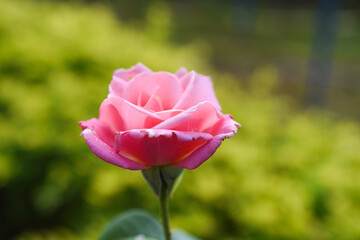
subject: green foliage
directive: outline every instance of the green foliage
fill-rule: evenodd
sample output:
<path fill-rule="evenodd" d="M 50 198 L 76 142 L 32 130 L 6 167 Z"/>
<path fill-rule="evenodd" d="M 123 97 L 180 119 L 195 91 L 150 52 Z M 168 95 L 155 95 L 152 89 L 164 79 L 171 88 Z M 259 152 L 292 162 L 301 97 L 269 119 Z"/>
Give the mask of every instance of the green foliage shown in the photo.
<path fill-rule="evenodd" d="M 130 210 L 123 213 L 113 219 L 106 227 L 103 231 L 99 239 L 100 240 L 115 240 L 136 239 L 140 235 L 146 237 L 146 239 L 154 239 L 163 240 L 163 230 L 161 225 L 155 217 L 148 213 L 142 210 Z"/>
<path fill-rule="evenodd" d="M 360 130 L 357 122 L 337 120 L 328 113 L 312 110 L 304 112 L 297 110 L 288 98 L 273 95 L 277 76 L 275 68 L 265 67 L 255 73 L 246 92 L 236 87 L 236 83 L 229 80 L 218 89 L 218 93 L 224 106 L 224 111 L 233 113 L 235 119 L 242 123 L 242 128 L 236 138 L 225 142 L 213 158 L 202 167 L 191 173 L 185 174 L 182 184 L 183 190 L 193 198 L 199 199 L 197 203 L 192 202 L 187 208 L 198 209 L 193 215 L 180 217 L 180 221 L 201 216 L 208 222 L 191 219 L 186 230 L 208 238 L 213 238 L 208 232 L 226 232 L 228 239 L 234 239 L 234 236 L 241 236 L 245 239 L 356 239 L 360 236 L 359 225 L 360 221 L 359 188 L 360 152 L 357 147 L 360 143 Z M 178 218 L 180 216 L 185 206 L 180 206 Z M 235 95 L 240 101 L 233 101 Z M 178 192 L 177 196 L 185 193 Z"/>
<path fill-rule="evenodd" d="M 110 222 L 103 231 L 99 239 L 100 240 L 163 240 L 164 238 L 162 226 L 159 222 L 154 216 L 143 210 L 129 210 L 125 212 L 120 214 L 110 221 Z M 200 240 L 180 230 L 175 230 L 172 234 L 173 240 Z"/>
<path fill-rule="evenodd" d="M 108 192 L 111 197 L 116 186 L 103 187 L 102 174 L 109 181 L 114 175 L 107 172 L 108 166 L 91 154 L 83 139 L 79 135 L 81 130 L 77 123 L 81 120 L 97 117 L 99 104 L 107 95 L 107 88 L 114 70 L 121 67 L 129 67 L 140 61 L 154 69 L 175 71 L 182 65 L 201 68 L 205 65 L 196 50 L 196 45 L 180 47 L 175 47 L 167 43 L 153 41 L 152 32 L 144 33 L 127 27 L 116 21 L 109 11 L 99 5 L 87 7 L 57 3 L 39 3 L 28 1 L 8 1 L 0 0 L 0 143 L 0 179 L 1 213 L 0 226 L 0 239 L 5 239 L 23 232 L 62 227 L 80 230 L 102 215 L 114 214 L 131 206 L 136 207 L 139 200 L 130 204 L 143 183 L 140 176 L 134 173 L 129 173 L 133 180 L 112 179 L 125 186 L 119 188 L 120 192 L 128 188 L 129 198 L 124 199 L 126 203 L 116 201 L 115 209 L 108 208 L 109 212 L 93 212 L 93 208 L 106 203 L 110 199 L 103 198 Z M 118 169 L 113 172 L 122 178 L 126 176 Z M 135 182 L 135 186 L 131 186 L 130 181 Z M 96 190 L 102 191 L 100 195 Z M 101 226 L 96 226 L 99 231 Z"/>
<path fill-rule="evenodd" d="M 200 240 L 200 239 L 193 236 L 183 231 L 179 230 L 174 230 L 172 233 L 172 239 L 175 240 Z"/>
<path fill-rule="evenodd" d="M 198 45 L 176 46 L 168 44 L 166 31 L 171 24 L 169 13 L 162 13 L 161 17 L 169 21 L 162 24 L 152 14 L 158 13 L 155 7 L 149 13 L 149 31 L 141 32 L 116 21 L 108 10 L 99 5 L 84 6 L 71 4 L 0 0 L 0 219 L 0 239 L 82 239 L 96 239 L 106 222 L 118 213 L 130 208 L 143 208 L 154 213 L 158 211 L 157 200 L 142 178 L 141 173 L 120 169 L 95 158 L 79 135 L 81 131 L 77 121 L 97 117 L 99 104 L 106 97 L 112 71 L 120 67 L 129 67 L 140 61 L 153 69 L 174 71 L 182 65 L 208 75 L 205 58 Z M 359 123 L 334 118 L 331 114 L 315 110 L 301 111 L 288 98 L 276 95 L 277 70 L 271 66 L 258 69 L 245 88 L 229 76 L 212 74 L 219 99 L 225 113 L 230 113 L 244 126 L 233 139 L 226 140 L 213 157 L 196 170 L 185 172 L 183 180 L 170 202 L 172 225 L 205 239 L 360 239 L 360 223 L 360 130 Z"/>

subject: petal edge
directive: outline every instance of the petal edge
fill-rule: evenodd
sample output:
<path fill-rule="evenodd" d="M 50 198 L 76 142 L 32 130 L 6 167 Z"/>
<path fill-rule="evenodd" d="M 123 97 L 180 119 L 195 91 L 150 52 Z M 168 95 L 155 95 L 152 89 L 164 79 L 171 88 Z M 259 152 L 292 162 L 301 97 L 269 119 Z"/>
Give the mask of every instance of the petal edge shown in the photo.
<path fill-rule="evenodd" d="M 86 142 L 93 153 L 101 159 L 109 163 L 120 167 L 123 168 L 131 170 L 139 170 L 144 169 L 149 167 L 142 164 L 129 159 L 118 154 L 115 150 L 100 139 L 96 136 L 95 132 L 90 129 L 86 129 L 81 133 L 84 137 Z"/>

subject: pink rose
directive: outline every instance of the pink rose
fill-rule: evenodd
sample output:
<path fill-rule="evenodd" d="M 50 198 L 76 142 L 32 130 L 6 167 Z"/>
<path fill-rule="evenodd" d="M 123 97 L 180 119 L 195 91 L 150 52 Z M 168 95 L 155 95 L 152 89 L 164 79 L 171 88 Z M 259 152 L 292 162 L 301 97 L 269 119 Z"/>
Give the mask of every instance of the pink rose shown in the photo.
<path fill-rule="evenodd" d="M 234 136 L 240 124 L 234 121 L 231 115 L 225 115 L 221 113 L 221 108 L 215 95 L 210 77 L 205 76 L 192 71 L 188 72 L 184 67 L 174 74 L 166 72 L 153 72 L 143 64 L 139 63 L 128 70 L 120 69 L 115 71 L 109 89 L 110 93 L 100 106 L 98 119 L 94 118 L 87 121 L 83 121 L 79 123 L 83 130 L 82 135 L 93 153 L 105 161 L 123 168 L 134 170 L 144 169 L 153 166 L 170 165 L 188 169 L 194 169 L 211 157 L 224 139 Z"/>

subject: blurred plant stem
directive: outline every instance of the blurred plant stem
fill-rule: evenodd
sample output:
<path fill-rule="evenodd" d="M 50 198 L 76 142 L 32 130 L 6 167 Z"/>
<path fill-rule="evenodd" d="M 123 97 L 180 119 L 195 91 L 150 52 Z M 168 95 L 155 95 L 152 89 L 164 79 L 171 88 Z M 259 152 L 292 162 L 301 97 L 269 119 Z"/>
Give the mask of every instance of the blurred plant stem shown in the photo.
<path fill-rule="evenodd" d="M 168 206 L 168 200 L 169 196 L 168 192 L 169 190 L 165 180 L 162 176 L 161 178 L 162 184 L 161 183 L 160 199 L 159 197 L 160 203 L 160 210 L 162 221 L 164 232 L 164 239 L 167 240 L 171 240 L 170 227 L 169 215 Z"/>

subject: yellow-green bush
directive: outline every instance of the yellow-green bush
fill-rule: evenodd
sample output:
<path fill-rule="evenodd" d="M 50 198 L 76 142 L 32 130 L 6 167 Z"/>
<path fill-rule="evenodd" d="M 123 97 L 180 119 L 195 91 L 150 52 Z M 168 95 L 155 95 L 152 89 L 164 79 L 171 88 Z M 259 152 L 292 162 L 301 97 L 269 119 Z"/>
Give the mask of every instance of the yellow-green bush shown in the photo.
<path fill-rule="evenodd" d="M 100 103 L 107 94 L 107 88 L 113 70 L 120 67 L 128 67 L 140 61 L 155 70 L 175 70 L 183 65 L 203 73 L 209 73 L 204 56 L 199 45 L 175 46 L 166 41 L 166 31 L 172 25 L 167 13 L 158 14 L 156 6 L 149 11 L 149 28 L 144 33 L 116 21 L 108 10 L 99 5 L 86 6 L 71 4 L 0 0 L 0 218 L 0 238 L 35 239 L 94 239 L 105 223 L 114 215 L 129 208 L 143 208 L 158 213 L 157 201 L 143 180 L 140 173 L 121 169 L 97 159 L 79 136 L 81 131 L 76 122 L 97 116 Z M 186 172 L 183 181 L 170 203 L 173 226 L 182 228 L 204 239 L 360 239 L 360 150 L 360 132 L 358 123 L 336 119 L 328 113 L 300 110 L 286 97 L 274 95 L 278 71 L 269 65 L 255 72 L 248 86 L 243 87 L 229 75 L 213 75 L 216 91 L 225 113 L 231 113 L 243 126 L 236 137 L 225 142 L 211 159 L 195 170 Z M 155 16 L 163 17 L 166 24 L 159 24 Z M 167 6 L 159 5 L 163 12 Z"/>

